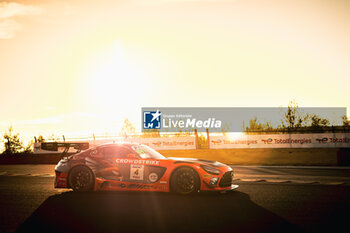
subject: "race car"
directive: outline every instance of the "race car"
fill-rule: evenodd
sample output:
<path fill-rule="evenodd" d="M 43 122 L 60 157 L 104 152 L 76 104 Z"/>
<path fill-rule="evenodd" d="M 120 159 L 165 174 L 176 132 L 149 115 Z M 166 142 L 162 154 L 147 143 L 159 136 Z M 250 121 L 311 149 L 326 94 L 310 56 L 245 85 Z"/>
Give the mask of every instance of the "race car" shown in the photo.
<path fill-rule="evenodd" d="M 239 186 L 233 184 L 233 171 L 231 167 L 221 163 L 208 160 L 183 158 L 167 158 L 148 146 L 142 144 L 132 143 L 116 143 L 112 144 L 106 144 L 84 150 L 76 154 L 61 159 L 55 168 L 55 188 L 69 188 L 79 192 L 95 190 L 134 191 L 148 191 L 171 192 L 182 194 L 193 194 L 202 191 L 219 191 L 223 192 L 235 189 Z"/>

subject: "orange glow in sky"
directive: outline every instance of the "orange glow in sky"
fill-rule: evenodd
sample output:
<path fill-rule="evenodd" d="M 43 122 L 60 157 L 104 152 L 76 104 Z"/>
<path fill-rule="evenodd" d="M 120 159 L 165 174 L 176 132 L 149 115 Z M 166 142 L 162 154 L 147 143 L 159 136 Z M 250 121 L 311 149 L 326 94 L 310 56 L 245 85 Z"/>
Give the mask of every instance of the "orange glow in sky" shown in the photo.
<path fill-rule="evenodd" d="M 142 106 L 183 107 L 233 107 L 237 106 L 260 107 L 271 107 L 286 106 L 293 98 L 303 107 L 349 107 L 350 65 L 350 1 L 340 0 L 312 1 L 294 0 L 216 0 L 153 0 L 97 1 L 77 0 L 0 1 L 0 131 L 1 135 L 10 125 L 24 136 L 63 134 L 117 133 L 120 129 L 124 119 L 129 118 L 139 129 Z"/>

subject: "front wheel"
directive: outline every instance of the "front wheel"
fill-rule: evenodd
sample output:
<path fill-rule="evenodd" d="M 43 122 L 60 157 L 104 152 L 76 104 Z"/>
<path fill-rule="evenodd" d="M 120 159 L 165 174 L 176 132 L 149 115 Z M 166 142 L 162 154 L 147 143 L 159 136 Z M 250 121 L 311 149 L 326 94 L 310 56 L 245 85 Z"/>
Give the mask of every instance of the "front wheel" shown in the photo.
<path fill-rule="evenodd" d="M 170 184 L 171 186 L 171 190 L 174 192 L 184 195 L 197 193 L 200 187 L 200 179 L 196 171 L 191 168 L 187 167 L 181 167 L 175 171 L 171 178 Z"/>
<path fill-rule="evenodd" d="M 82 192 L 89 191 L 93 189 L 94 181 L 94 175 L 93 173 L 88 167 L 79 165 L 79 166 L 74 167 L 71 171 L 69 175 L 68 181 L 70 186 L 73 190 L 74 191 Z"/>

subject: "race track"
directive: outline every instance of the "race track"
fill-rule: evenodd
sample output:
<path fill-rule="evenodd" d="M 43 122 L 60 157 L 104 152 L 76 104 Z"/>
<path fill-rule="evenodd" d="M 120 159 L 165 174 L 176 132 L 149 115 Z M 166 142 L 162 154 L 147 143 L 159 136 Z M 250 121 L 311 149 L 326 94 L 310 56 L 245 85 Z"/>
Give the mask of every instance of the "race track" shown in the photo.
<path fill-rule="evenodd" d="M 37 173 L 30 172 L 31 167 L 20 168 L 27 174 L 16 174 L 16 167 L 7 167 L 7 173 L 4 172 L 5 167 L 0 167 L 0 202 L 1 206 L 0 219 L 0 232 L 37 232 L 343 232 L 342 228 L 348 227 L 347 221 L 350 217 L 350 187 L 341 178 L 346 170 L 327 169 L 319 168 L 324 177 L 330 177 L 334 181 L 339 174 L 340 183 L 332 182 L 334 184 L 289 182 L 261 180 L 252 179 L 248 181 L 243 178 L 245 171 L 255 169 L 257 172 L 250 171 L 246 175 L 253 175 L 259 172 L 266 175 L 277 172 L 272 168 L 241 168 L 241 177 L 236 182 L 241 186 L 237 190 L 224 195 L 209 193 L 205 193 L 195 196 L 185 196 L 163 193 L 107 192 L 75 193 L 65 190 L 54 190 L 53 185 L 53 177 L 44 170 L 52 167 L 36 167 Z M 296 171 L 293 176 L 301 176 L 317 178 L 320 173 L 305 169 Z M 277 168 L 285 174 L 291 175 L 291 171 L 283 172 L 283 168 Z"/>

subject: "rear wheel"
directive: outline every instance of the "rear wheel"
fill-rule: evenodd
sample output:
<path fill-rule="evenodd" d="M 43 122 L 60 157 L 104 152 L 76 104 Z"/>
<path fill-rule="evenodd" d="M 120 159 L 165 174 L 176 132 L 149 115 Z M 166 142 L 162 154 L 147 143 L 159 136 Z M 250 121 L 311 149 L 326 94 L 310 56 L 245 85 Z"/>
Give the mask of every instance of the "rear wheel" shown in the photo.
<path fill-rule="evenodd" d="M 88 167 L 79 165 L 79 166 L 74 167 L 70 172 L 68 180 L 70 187 L 75 191 L 82 192 L 89 191 L 93 189 L 94 181 L 94 175 L 93 173 Z"/>
<path fill-rule="evenodd" d="M 174 192 L 185 195 L 197 193 L 200 187 L 200 179 L 196 171 L 191 168 L 187 167 L 181 167 L 175 171 L 171 178 L 170 184 L 171 186 L 171 190 Z"/>

